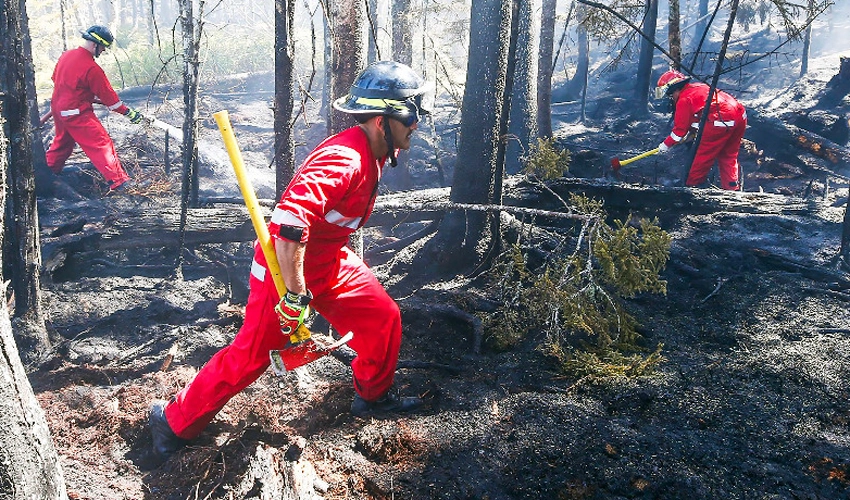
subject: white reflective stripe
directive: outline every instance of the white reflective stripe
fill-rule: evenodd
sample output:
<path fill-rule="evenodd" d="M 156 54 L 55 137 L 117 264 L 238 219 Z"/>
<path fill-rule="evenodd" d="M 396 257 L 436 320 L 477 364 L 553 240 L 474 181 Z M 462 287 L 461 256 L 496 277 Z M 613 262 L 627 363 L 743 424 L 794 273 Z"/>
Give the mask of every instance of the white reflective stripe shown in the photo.
<path fill-rule="evenodd" d="M 265 277 L 266 269 L 259 263 L 253 259 L 251 267 L 251 274 L 260 281 L 264 281 Z"/>
<path fill-rule="evenodd" d="M 112 111 L 122 106 L 123 104 L 123 103 L 120 99 L 118 102 L 111 106 L 106 107 L 111 111 Z"/>
<path fill-rule="evenodd" d="M 680 142 L 683 138 L 674 133 L 673 134 L 671 131 L 670 136 L 676 143 Z"/>
<path fill-rule="evenodd" d="M 71 116 L 79 115 L 81 110 L 77 109 L 71 109 L 69 110 L 64 110 L 60 111 L 60 116 L 66 117 Z"/>
<path fill-rule="evenodd" d="M 715 120 L 714 122 L 714 126 L 717 127 L 732 127 L 736 124 L 734 120 L 729 121 L 725 121 Z"/>
<path fill-rule="evenodd" d="M 329 223 L 348 228 L 353 229 L 357 229 L 362 218 L 360 217 L 346 217 L 337 211 L 336 210 L 332 210 L 325 216 L 325 220 Z"/>
<path fill-rule="evenodd" d="M 299 220 L 291 213 L 276 207 L 273 211 L 271 217 L 271 222 L 280 225 L 284 225 L 296 227 L 304 227 L 304 223 Z"/>

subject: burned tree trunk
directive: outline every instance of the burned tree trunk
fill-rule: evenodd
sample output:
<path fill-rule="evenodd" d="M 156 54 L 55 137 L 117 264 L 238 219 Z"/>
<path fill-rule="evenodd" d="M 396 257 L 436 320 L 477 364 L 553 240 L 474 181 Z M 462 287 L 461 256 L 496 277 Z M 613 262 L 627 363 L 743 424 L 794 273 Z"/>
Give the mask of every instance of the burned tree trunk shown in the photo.
<path fill-rule="evenodd" d="M 538 135 L 537 122 L 537 83 L 539 40 L 539 20 L 540 0 L 518 0 L 516 49 L 514 53 L 514 69 L 510 94 L 509 126 L 505 160 L 505 171 L 509 174 L 516 174 L 522 169 L 524 157 L 530 154 L 531 148 L 535 147 Z"/>
<path fill-rule="evenodd" d="M 9 1 L 0 12 L 0 91 L 5 97 L 0 104 L 3 114 L 8 120 L 7 132 L 9 137 L 8 158 L 8 181 L 7 185 L 9 200 L 6 210 L 4 253 L 12 284 L 15 301 L 16 334 L 21 351 L 27 356 L 35 357 L 49 349 L 50 343 L 42 314 L 39 269 L 41 262 L 41 250 L 38 235 L 38 218 L 34 178 L 33 151 L 32 101 L 26 97 L 29 93 L 26 87 L 27 75 L 32 72 L 32 59 L 24 43 L 28 30 L 25 2 Z"/>
<path fill-rule="evenodd" d="M 295 169 L 295 149 L 292 131 L 292 116 L 294 107 L 293 92 L 293 74 L 295 47 L 294 42 L 294 18 L 295 4 L 294 0 L 275 0 L 275 94 L 274 117 L 275 145 L 276 193 L 280 196 L 293 176 Z"/>
<path fill-rule="evenodd" d="M 14 337 L 5 300 L 0 309 L 0 497 L 14 500 L 36 498 L 48 500 L 67 500 L 67 495 L 58 455 L 53 446 L 46 420 L 27 378 Z M 0 1 L 0 74 L 4 75 L 0 80 L 0 184 L 0 217 L 5 228 L 6 174 L 10 169 L 10 156 L 20 145 L 12 144 L 12 152 L 7 139 L 3 105 L 7 98 L 20 100 L 25 94 L 18 89 L 14 96 L 7 96 L 11 76 L 18 75 L 17 85 L 23 84 L 21 61 L 17 60 L 23 53 L 12 50 L 16 41 L 20 41 L 20 30 L 26 17 L 24 1 L 13 0 L 9 2 Z M 20 101 L 13 103 L 19 110 L 15 122 L 10 123 L 9 129 L 15 132 L 14 140 L 19 143 L 27 140 L 19 136 L 21 125 L 30 124 L 27 113 L 20 111 Z M 0 296 L 7 297 L 4 284 L 0 289 Z M 34 240 L 38 251 L 38 239 L 36 233 Z M 2 252 L 0 252 L 0 269 L 3 263 Z M 31 155 L 23 156 L 31 164 Z M 38 276 L 34 276 L 35 284 L 39 283 Z M 42 333 L 46 336 L 42 320 Z M 36 224 L 30 231 L 38 230 Z M 14 161 L 22 161 L 20 156 Z"/>
<path fill-rule="evenodd" d="M 412 65 L 413 48 L 412 44 L 413 38 L 411 4 L 410 0 L 397 0 L 392 2 L 392 60 L 408 65 Z M 382 180 L 391 190 L 409 190 L 414 187 L 409 165 L 410 152 L 406 150 L 400 150 L 397 157 L 397 166 L 393 168 L 384 168 Z"/>
<path fill-rule="evenodd" d="M 452 184 L 451 201 L 464 203 L 491 203 L 497 174 L 502 172 L 497 162 L 503 107 L 511 16 L 510 2 L 503 0 L 473 0 L 471 12 L 471 25 L 477 27 L 470 34 L 467 80 L 464 93 L 458 156 Z M 437 236 L 431 241 L 436 241 L 437 262 L 447 267 L 463 267 L 478 260 L 479 243 L 488 237 L 488 218 L 485 214 L 456 212 L 448 215 L 442 220 Z"/>
<path fill-rule="evenodd" d="M 636 105 L 633 114 L 638 117 L 647 115 L 648 109 L 648 103 L 656 32 L 658 12 L 658 0 L 646 0 L 645 7 L 645 15 L 642 27 L 642 31 L 646 38 L 642 38 L 639 60 L 636 78 L 635 95 Z"/>
<path fill-rule="evenodd" d="M 198 119 L 197 100 L 199 65 L 198 54 L 202 25 L 201 21 L 204 3 L 200 0 L 197 26 L 194 17 L 192 0 L 180 0 L 180 5 L 184 67 L 183 74 L 184 117 L 183 126 L 183 159 L 184 175 L 183 186 L 184 192 L 188 191 L 189 203 L 193 206 L 197 206 L 199 182 L 197 165 L 198 161 L 198 147 L 197 143 L 198 129 Z"/>
<path fill-rule="evenodd" d="M 677 70 L 681 68 L 681 43 L 680 20 L 680 11 L 679 0 L 669 0 L 668 27 L 668 45 L 671 58 L 671 68 Z"/>
<path fill-rule="evenodd" d="M 359 0 L 331 0 L 327 2 L 329 31 L 328 37 L 331 55 L 330 62 L 330 87 L 329 104 L 335 99 L 347 94 L 351 85 L 359 72 L 364 66 L 365 56 L 363 31 L 364 21 L 363 2 Z M 340 132 L 356 124 L 355 119 L 350 115 L 333 109 L 330 105 L 328 111 L 328 134 L 334 134 Z"/>
<path fill-rule="evenodd" d="M 557 0 L 543 0 L 541 20 L 537 93 L 538 120 L 537 124 L 539 135 L 543 138 L 552 138 L 551 112 L 554 40 L 555 19 Z"/>

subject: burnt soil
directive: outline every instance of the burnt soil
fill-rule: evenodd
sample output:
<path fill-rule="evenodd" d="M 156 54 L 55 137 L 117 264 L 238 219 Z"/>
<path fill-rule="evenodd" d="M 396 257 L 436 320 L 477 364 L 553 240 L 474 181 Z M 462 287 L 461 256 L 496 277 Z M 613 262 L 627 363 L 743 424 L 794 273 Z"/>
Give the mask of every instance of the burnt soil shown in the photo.
<path fill-rule="evenodd" d="M 231 340 L 241 324 L 251 257 L 250 242 L 200 246 L 184 249 L 182 277 L 174 273 L 175 251 L 158 248 L 81 253 L 44 282 L 44 306 L 56 345 L 50 361 L 29 367 L 31 383 L 46 413 L 72 499 L 230 499 L 285 498 L 298 477 L 318 477 L 313 499 L 617 499 L 622 498 L 833 499 L 850 497 L 850 311 L 850 281 L 837 264 L 847 182 L 792 169 L 789 162 L 765 162 L 765 153 L 743 153 L 747 193 L 773 193 L 775 203 L 804 203 L 809 210 L 774 214 L 729 211 L 687 214 L 673 206 L 639 215 L 656 216 L 673 238 L 669 264 L 662 275 L 668 282 L 666 295 L 640 295 L 626 302 L 649 348 L 662 344 L 664 360 L 653 375 L 636 378 L 582 379 L 564 377 L 534 339 L 506 352 L 489 349 L 486 338 L 479 353 L 472 323 L 461 313 L 493 296 L 489 281 L 469 270 L 455 275 L 423 275 L 417 256 L 424 240 L 372 264 L 404 314 L 401 359 L 438 363 L 449 367 L 399 368 L 396 389 L 401 395 L 422 395 L 429 403 L 424 412 L 393 418 L 354 418 L 347 412 L 354 393 L 349 368 L 330 356 L 280 378 L 268 371 L 224 408 L 200 439 L 162 464 L 152 457 L 146 419 L 151 401 L 170 398 L 212 355 Z M 44 235 L 82 209 L 91 220 L 179 205 L 180 176 L 164 167 L 161 130 L 136 130 L 113 116 L 105 121 L 137 186 L 126 195 L 106 194 L 83 155 L 75 157 L 78 169 L 63 174 L 39 201 Z M 660 112 L 628 123 L 616 122 L 617 100 L 601 94 L 597 101 L 609 109 L 577 126 L 575 104 L 556 108 L 556 133 L 573 152 L 572 173 L 612 184 L 674 185 L 684 152 L 634 165 L 615 180 L 604 172 L 613 150 L 625 155 L 664 137 L 668 117 Z M 236 132 L 263 198 L 273 189 L 267 155 L 273 144 L 268 100 L 245 98 L 251 92 L 236 84 L 203 101 L 201 114 L 230 108 Z M 416 187 L 437 187 L 431 130 L 422 126 L 411 159 Z M 202 193 L 233 195 L 235 186 L 218 163 L 206 161 L 202 168 Z M 418 227 L 403 225 L 366 230 L 366 250 Z M 324 127 L 316 120 L 311 128 L 299 127 L 300 156 L 321 138 Z M 451 165 L 455 129 L 439 130 L 444 164 Z M 218 131 L 205 118 L 202 135 L 211 155 Z M 165 120 L 173 119 L 165 99 L 154 111 Z M 758 203 L 757 198 L 728 194 L 744 203 Z M 140 96 L 135 105 L 151 111 L 151 103 Z"/>

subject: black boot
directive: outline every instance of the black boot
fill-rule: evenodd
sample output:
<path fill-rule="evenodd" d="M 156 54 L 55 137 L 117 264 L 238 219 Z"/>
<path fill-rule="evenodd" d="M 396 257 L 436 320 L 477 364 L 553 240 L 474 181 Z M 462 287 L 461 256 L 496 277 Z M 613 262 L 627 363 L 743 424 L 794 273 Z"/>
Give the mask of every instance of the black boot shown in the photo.
<path fill-rule="evenodd" d="M 162 457 L 167 457 L 187 444 L 188 441 L 180 438 L 174 433 L 169 424 L 164 413 L 165 403 L 156 403 L 151 406 L 149 417 L 149 424 L 153 439 L 153 448 L 156 454 Z"/>
<path fill-rule="evenodd" d="M 367 401 L 358 394 L 356 394 L 351 405 L 351 413 L 355 416 L 362 417 L 385 413 L 398 413 L 415 411 L 424 407 L 424 402 L 421 398 L 415 397 L 398 397 L 389 393 L 375 401 Z"/>

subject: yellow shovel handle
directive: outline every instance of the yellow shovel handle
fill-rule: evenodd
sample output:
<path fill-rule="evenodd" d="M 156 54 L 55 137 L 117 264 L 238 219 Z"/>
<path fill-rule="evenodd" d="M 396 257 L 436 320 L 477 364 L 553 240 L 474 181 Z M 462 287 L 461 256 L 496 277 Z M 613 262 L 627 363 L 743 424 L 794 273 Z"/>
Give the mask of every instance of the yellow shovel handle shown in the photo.
<path fill-rule="evenodd" d="M 273 244 L 264 218 L 254 190 L 247 175 L 242 156 L 230 123 L 228 111 L 224 110 L 213 114 L 222 136 L 225 146 L 234 169 L 237 180 L 259 242 L 267 263 L 268 268 L 280 297 L 285 294 L 287 290 L 282 277 Z"/>
<path fill-rule="evenodd" d="M 623 166 L 635 161 L 639 160 L 658 153 L 660 149 L 657 148 L 650 150 L 628 159 L 620 161 L 620 166 Z"/>
<path fill-rule="evenodd" d="M 230 123 L 228 112 L 224 110 L 213 114 L 220 131 L 240 188 L 261 248 L 265 257 L 268 269 L 280 298 L 283 297 L 287 290 L 281 273 L 276 254 L 269 232 L 254 190 L 247 175 L 242 156 Z M 296 344 L 310 338 L 312 333 L 302 323 L 296 331 L 289 335 L 291 344 Z"/>

